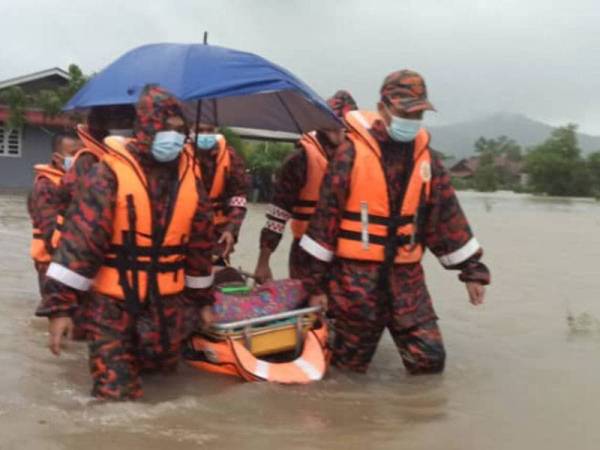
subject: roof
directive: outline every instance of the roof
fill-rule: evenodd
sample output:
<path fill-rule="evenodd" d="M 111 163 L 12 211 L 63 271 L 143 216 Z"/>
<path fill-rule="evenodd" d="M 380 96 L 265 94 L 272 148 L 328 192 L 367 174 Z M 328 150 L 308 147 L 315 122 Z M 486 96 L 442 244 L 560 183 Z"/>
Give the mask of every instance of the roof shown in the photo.
<path fill-rule="evenodd" d="M 278 141 L 289 142 L 294 142 L 300 139 L 300 134 L 285 132 L 265 130 L 247 128 L 237 127 L 231 127 L 230 129 L 237 134 L 242 138 L 252 140 Z"/>
<path fill-rule="evenodd" d="M 66 81 L 70 80 L 70 76 L 69 73 L 57 67 L 49 69 L 13 78 L 2 81 L 0 81 L 0 89 L 11 87 L 40 80 L 51 77 L 57 76 L 62 78 Z"/>
<path fill-rule="evenodd" d="M 458 162 L 450 168 L 450 173 L 460 177 L 471 176 L 476 172 L 480 165 L 480 156 L 474 156 L 469 158 L 463 159 Z M 519 161 L 512 161 L 505 155 L 501 155 L 494 158 L 494 167 L 506 169 L 510 174 L 517 175 L 523 170 L 523 163 Z"/>

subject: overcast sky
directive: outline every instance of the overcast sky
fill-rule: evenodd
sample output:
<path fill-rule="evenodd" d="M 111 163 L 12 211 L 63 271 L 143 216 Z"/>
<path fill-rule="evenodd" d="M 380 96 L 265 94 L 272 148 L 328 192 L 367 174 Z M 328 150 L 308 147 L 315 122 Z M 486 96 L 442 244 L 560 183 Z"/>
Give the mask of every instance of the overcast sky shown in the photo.
<path fill-rule="evenodd" d="M 130 48 L 153 42 L 200 42 L 206 29 L 211 43 L 257 53 L 291 70 L 325 97 L 342 87 L 350 90 L 363 108 L 371 108 L 376 102 L 381 81 L 391 71 L 409 67 L 422 73 L 428 82 L 430 98 L 439 111 L 425 118 L 430 123 L 452 123 L 500 111 L 520 113 L 552 124 L 579 123 L 582 131 L 600 135 L 600 0 L 196 0 L 0 0 L 0 80 L 55 66 L 66 68 L 70 63 L 77 63 L 87 73 L 99 70 Z"/>

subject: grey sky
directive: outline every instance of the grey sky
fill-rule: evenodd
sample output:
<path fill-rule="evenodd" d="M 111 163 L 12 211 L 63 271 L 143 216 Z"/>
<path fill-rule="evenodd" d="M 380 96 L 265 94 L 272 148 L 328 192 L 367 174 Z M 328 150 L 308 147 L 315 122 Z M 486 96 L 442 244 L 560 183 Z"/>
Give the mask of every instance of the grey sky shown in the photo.
<path fill-rule="evenodd" d="M 0 54 L 0 80 L 55 66 L 65 67 L 72 62 L 79 64 L 86 73 L 98 70 L 129 49 L 150 42 L 201 42 L 203 30 L 209 30 L 211 43 L 254 52 L 286 67 L 326 97 L 339 88 L 349 89 L 364 109 L 374 105 L 382 78 L 390 71 L 408 67 L 421 72 L 427 79 L 431 99 L 439 111 L 426 117 L 429 123 L 451 123 L 499 111 L 517 112 L 554 124 L 579 122 L 582 131 L 600 135 L 600 0 L 586 0 L 258 0 L 0 0 L 0 40 L 3 44 Z"/>

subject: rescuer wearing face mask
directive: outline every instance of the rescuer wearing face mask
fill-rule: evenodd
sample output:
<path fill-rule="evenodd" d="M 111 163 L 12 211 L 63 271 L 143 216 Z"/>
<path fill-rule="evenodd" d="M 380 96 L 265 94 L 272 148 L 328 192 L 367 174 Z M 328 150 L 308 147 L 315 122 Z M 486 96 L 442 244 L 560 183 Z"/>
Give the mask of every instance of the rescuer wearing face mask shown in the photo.
<path fill-rule="evenodd" d="M 435 109 L 428 100 L 424 79 L 417 73 L 406 69 L 386 76 L 381 88 L 378 112 L 352 111 L 346 115 L 348 143 L 337 151 L 325 175 L 317 208 L 299 245 L 310 255 L 310 275 L 305 280 L 306 289 L 312 294 L 310 303 L 327 305 L 335 333 L 332 363 L 338 367 L 363 372 L 367 370 L 383 331 L 387 328 L 392 336 L 408 372 L 412 374 L 440 373 L 444 368 L 445 351 L 437 320 L 426 285 L 421 260 L 425 250 L 429 249 L 447 269 L 460 271 L 459 279 L 465 283 L 472 305 L 483 304 L 484 286 L 490 282 L 489 270 L 479 261 L 483 251 L 474 236 L 451 185 L 449 176 L 437 155 L 431 150 L 429 133 L 421 126 L 424 111 Z"/>
<path fill-rule="evenodd" d="M 199 163 L 199 171 L 213 208 L 214 214 L 215 234 L 218 244 L 216 248 L 215 265 L 220 266 L 224 264 L 233 250 L 238 238 L 242 223 L 246 214 L 248 185 L 244 161 L 228 143 L 223 135 L 219 133 L 214 125 L 206 123 L 200 123 L 195 131 L 196 147 L 196 157 Z"/>
<path fill-rule="evenodd" d="M 297 144 L 297 149 L 281 164 L 273 191 L 273 198 L 266 211 L 266 223 L 261 232 L 260 241 L 260 251 L 255 272 L 256 281 L 263 282 L 273 278 L 269 262 L 271 255 L 277 248 L 282 238 L 286 224 L 289 219 L 293 240 L 289 255 L 289 277 L 301 279 L 306 268 L 306 253 L 299 246 L 300 239 L 306 230 L 317 203 L 321 182 L 329 162 L 344 139 L 344 130 L 338 128 L 332 130 L 320 130 L 302 135 Z M 357 109 L 356 103 L 350 93 L 344 90 L 339 90 L 326 102 L 342 121 L 348 112 Z"/>
<path fill-rule="evenodd" d="M 71 318 L 77 308 L 79 293 L 90 291 L 87 321 L 90 364 L 94 397 L 108 399 L 135 399 L 142 395 L 140 373 L 153 370 L 172 372 L 177 366 L 181 343 L 202 321 L 207 325 L 211 320 L 211 304 L 213 228 L 210 206 L 203 184 L 195 175 L 193 157 L 183 150 L 188 130 L 179 102 L 161 87 L 146 87 L 136 106 L 136 119 L 132 140 L 119 136 L 107 137 L 103 143 L 111 150 L 81 179 L 81 189 L 67 212 L 61 240 L 48 269 L 42 303 L 36 313 L 49 318 L 50 348 L 55 355 L 60 353 L 62 337 L 73 327 Z"/>
<path fill-rule="evenodd" d="M 59 224 L 59 217 L 65 207 L 63 179 L 66 171 L 70 169 L 75 154 L 81 147 L 81 142 L 73 136 L 62 134 L 58 134 L 53 137 L 52 148 L 52 158 L 50 164 L 42 164 L 34 166 L 35 176 L 33 188 L 28 201 L 28 208 L 33 226 L 33 234 L 30 252 L 36 268 L 41 291 L 46 271 L 55 248 L 53 237 Z"/>

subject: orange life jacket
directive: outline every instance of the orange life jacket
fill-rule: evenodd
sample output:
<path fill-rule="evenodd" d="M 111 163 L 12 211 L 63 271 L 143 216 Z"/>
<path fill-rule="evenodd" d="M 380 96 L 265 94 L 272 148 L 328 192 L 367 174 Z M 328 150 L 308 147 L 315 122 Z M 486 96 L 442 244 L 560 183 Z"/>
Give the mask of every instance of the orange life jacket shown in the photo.
<path fill-rule="evenodd" d="M 307 164 L 306 183 L 300 192 L 292 211 L 291 231 L 296 239 L 300 239 L 307 230 L 311 216 L 314 214 L 319 196 L 320 187 L 327 168 L 328 162 L 325 151 L 313 133 L 308 133 L 301 136 L 300 143 L 304 147 L 307 158 Z"/>
<path fill-rule="evenodd" d="M 208 193 L 214 213 L 213 218 L 213 222 L 217 225 L 222 225 L 227 223 L 228 219 L 225 213 L 227 206 L 227 200 L 224 196 L 225 185 L 231 164 L 231 158 L 227 147 L 227 143 L 224 137 L 219 134 L 217 138 L 218 148 L 217 154 L 216 169 L 212 184 L 209 190 L 207 186 Z M 200 162 L 196 159 L 194 167 L 196 176 L 202 179 L 201 167 Z M 193 155 L 194 151 L 193 145 L 188 145 L 185 150 Z"/>
<path fill-rule="evenodd" d="M 246 381 L 266 381 L 287 384 L 303 384 L 322 379 L 326 372 L 329 360 L 329 352 L 326 345 L 328 332 L 326 325 L 322 324 L 319 328 L 310 330 L 306 334 L 301 355 L 295 361 L 280 363 L 273 363 L 257 358 L 240 343 L 230 338 L 221 341 L 217 341 L 199 336 L 195 336 L 190 340 L 189 345 L 193 354 L 202 356 L 199 358 L 186 358 L 187 362 L 194 367 L 210 372 L 240 377 Z"/>
<path fill-rule="evenodd" d="M 373 123 L 381 117 L 374 112 L 353 111 L 346 115 L 346 120 L 351 131 L 348 135 L 354 145 L 355 151 L 355 159 L 351 174 L 350 188 L 339 230 L 336 255 L 342 258 L 381 262 L 385 261 L 385 245 L 393 245 L 396 250 L 394 260 L 396 264 L 416 263 L 422 259 L 423 251 L 419 226 L 425 203 L 430 196 L 431 186 L 431 154 L 428 147 L 429 136 L 425 129 L 419 130 L 414 145 L 413 169 L 406 186 L 400 209 L 391 214 L 387 183 L 381 160 L 381 151 L 378 144 L 369 131 Z M 395 229 L 396 233 L 395 241 L 387 236 Z"/>
<path fill-rule="evenodd" d="M 74 159 L 73 166 L 79 157 L 85 154 L 92 154 L 99 161 L 109 150 L 105 145 L 97 140 L 90 134 L 87 126 L 80 124 L 77 127 L 77 133 L 84 145 L 84 148 L 77 152 Z"/>
<path fill-rule="evenodd" d="M 209 191 L 209 196 L 214 212 L 214 221 L 215 225 L 222 225 L 228 222 L 227 216 L 225 213 L 228 207 L 227 200 L 224 196 L 225 186 L 231 164 L 231 158 L 227 147 L 227 143 L 224 137 L 219 134 L 218 141 L 218 148 L 216 169 L 212 185 Z"/>
<path fill-rule="evenodd" d="M 171 217 L 166 230 L 158 230 L 153 225 L 151 202 L 147 190 L 146 176 L 136 160 L 126 148 L 128 140 L 122 138 L 110 137 L 104 140 L 111 150 L 101 159 L 114 173 L 117 179 L 118 187 L 111 242 L 111 247 L 94 281 L 94 290 L 102 294 L 125 301 L 134 308 L 148 299 L 150 295 L 164 296 L 177 294 L 183 291 L 185 283 L 184 267 L 186 250 L 186 245 L 189 239 L 192 221 L 198 199 L 195 174 L 188 153 L 183 152 L 179 159 L 179 186 L 175 201 L 171 209 Z"/>
<path fill-rule="evenodd" d="M 49 263 L 51 260 L 51 255 L 46 247 L 43 239 L 42 232 L 39 228 L 36 228 L 34 223 L 32 240 L 30 248 L 30 254 L 33 260 L 40 263 Z M 52 182 L 56 187 L 60 186 L 61 180 L 64 174 L 64 172 L 49 165 L 41 165 L 34 165 L 35 177 L 34 183 L 42 178 L 46 178 Z M 52 249 L 54 249 L 54 233 L 52 239 Z"/>
<path fill-rule="evenodd" d="M 99 162 L 108 151 L 108 149 L 94 138 L 89 132 L 87 126 L 80 124 L 77 127 L 77 133 L 84 145 L 84 147 L 77 152 L 74 157 L 73 160 L 72 168 L 74 168 L 79 158 L 84 155 L 92 155 Z M 61 211 L 57 217 L 57 225 L 53 233 L 51 240 L 53 248 L 57 248 L 59 243 L 64 224 L 64 211 Z"/>

